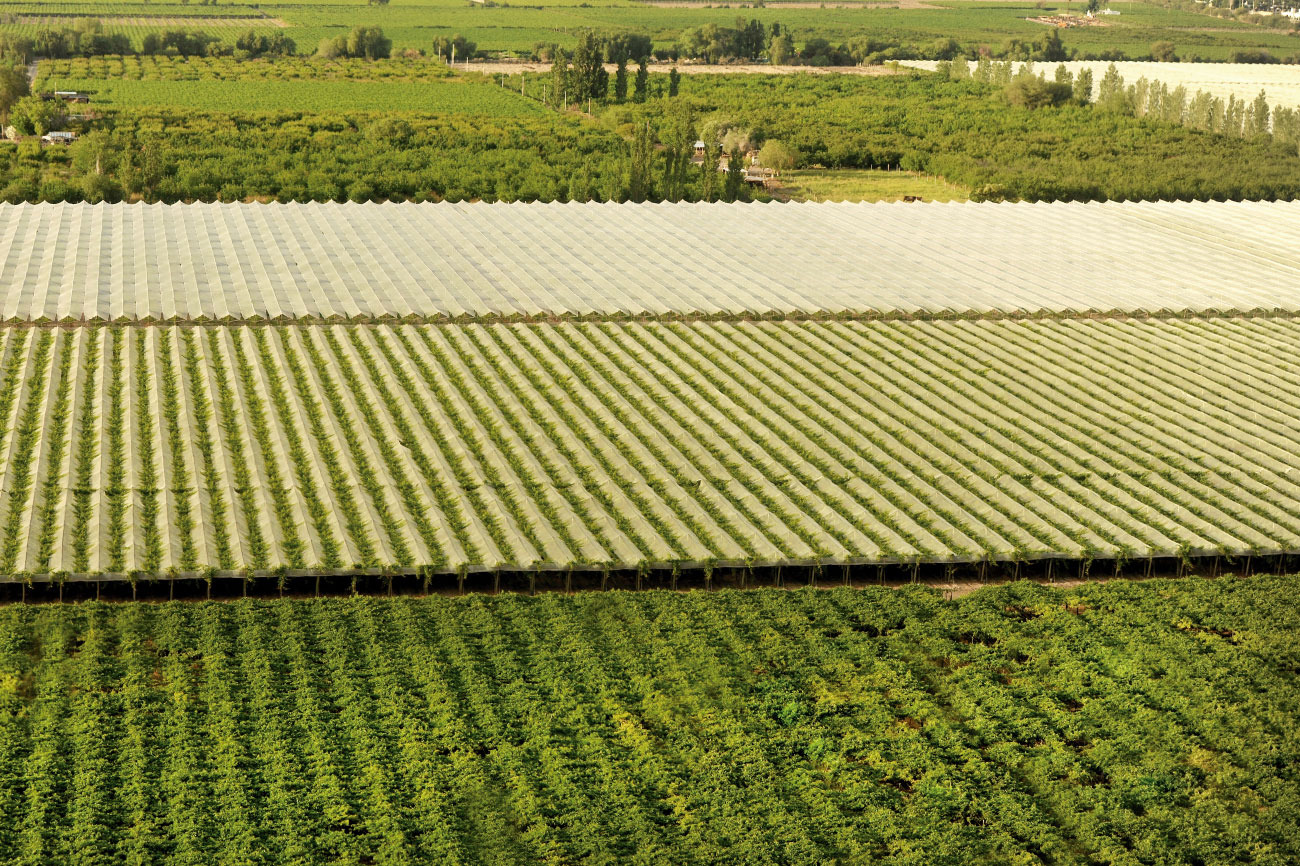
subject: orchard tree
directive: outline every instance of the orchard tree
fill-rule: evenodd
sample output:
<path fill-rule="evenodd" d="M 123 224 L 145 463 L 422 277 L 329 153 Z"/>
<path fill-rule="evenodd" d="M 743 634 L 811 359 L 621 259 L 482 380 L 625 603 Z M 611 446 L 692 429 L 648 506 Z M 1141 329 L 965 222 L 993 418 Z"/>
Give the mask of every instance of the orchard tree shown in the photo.
<path fill-rule="evenodd" d="M 61 112 L 60 106 L 56 101 L 43 99 L 38 96 L 26 96 L 14 102 L 9 111 L 9 121 L 21 135 L 44 135 L 52 129 Z"/>
<path fill-rule="evenodd" d="M 30 88 L 27 76 L 22 69 L 14 68 L 0 68 L 0 119 L 7 119 L 11 108 L 19 100 L 30 94 Z"/>
<path fill-rule="evenodd" d="M 777 140 L 768 140 L 759 151 L 758 158 L 761 164 L 777 173 L 793 169 L 799 160 L 799 154 L 797 150 Z"/>

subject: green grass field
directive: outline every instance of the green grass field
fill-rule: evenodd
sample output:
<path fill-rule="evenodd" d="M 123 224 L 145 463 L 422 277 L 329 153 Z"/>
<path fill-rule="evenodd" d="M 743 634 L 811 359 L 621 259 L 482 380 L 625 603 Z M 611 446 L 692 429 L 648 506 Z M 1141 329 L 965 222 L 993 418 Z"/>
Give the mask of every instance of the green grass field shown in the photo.
<path fill-rule="evenodd" d="M 1088 584 L 1067 590 L 1018 583 L 947 602 L 932 590 L 845 589 L 387 599 L 10 606 L 0 611 L 0 862 L 389 863 L 961 864 L 1238 863 L 1283 866 L 1300 860 L 1300 646 L 1294 577 Z"/>
<path fill-rule="evenodd" d="M 645 32 L 664 48 L 679 39 L 683 30 L 710 24 L 733 26 L 737 17 L 756 18 L 768 25 L 777 21 L 792 31 L 798 43 L 817 35 L 838 43 L 862 36 L 922 45 L 950 36 L 969 46 L 1000 46 L 1007 38 L 1034 39 L 1047 29 L 1027 18 L 1068 10 L 1081 14 L 1083 3 L 1053 3 L 1040 8 L 1033 2 L 990 3 L 937 0 L 935 8 L 787 8 L 778 4 L 754 9 L 657 7 L 620 0 L 550 0 L 538 6 L 484 5 L 458 0 L 397 0 L 383 7 L 337 2 L 206 6 L 105 1 L 98 3 L 0 4 L 1 31 L 31 36 L 39 27 L 30 16 L 65 15 L 70 23 L 78 15 L 135 16 L 158 19 L 157 27 L 146 20 L 110 23 L 107 29 L 127 32 L 138 44 L 145 32 L 172 27 L 163 18 L 268 16 L 287 23 L 286 33 L 298 43 L 299 52 L 310 53 L 323 38 L 335 36 L 357 24 L 380 26 L 393 41 L 395 50 L 428 49 L 435 37 L 461 33 L 484 50 L 528 53 L 539 43 L 570 45 L 581 29 Z M 1086 53 L 1118 48 L 1133 56 L 1145 55 L 1154 41 L 1170 40 L 1185 54 L 1224 61 L 1236 50 L 1266 48 L 1280 57 L 1300 52 L 1300 38 L 1282 31 L 1165 8 L 1135 0 L 1118 0 L 1110 6 L 1121 13 L 1101 28 L 1071 28 L 1060 32 L 1066 46 Z M 227 37 L 231 28 L 216 21 L 204 28 Z"/>
<path fill-rule="evenodd" d="M 411 82 L 330 80 L 157 81 L 45 78 L 41 86 L 45 89 L 94 91 L 94 105 L 105 108 L 168 106 L 195 110 L 224 111 L 298 110 L 307 111 L 412 111 L 430 114 L 450 114 L 508 116 L 543 114 L 547 109 L 515 92 L 490 83 L 455 78 L 442 81 Z"/>
<path fill-rule="evenodd" d="M 909 172 L 862 169 L 811 169 L 785 172 L 779 197 L 799 201 L 898 201 L 907 196 L 917 196 L 926 201 L 966 201 L 969 197 L 969 190 L 935 177 Z"/>

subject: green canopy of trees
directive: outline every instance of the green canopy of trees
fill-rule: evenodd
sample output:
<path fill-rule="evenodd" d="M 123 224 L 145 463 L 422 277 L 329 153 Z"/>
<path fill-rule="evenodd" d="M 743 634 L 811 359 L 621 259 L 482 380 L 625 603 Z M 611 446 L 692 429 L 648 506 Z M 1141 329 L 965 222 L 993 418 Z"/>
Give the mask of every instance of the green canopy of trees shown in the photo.
<path fill-rule="evenodd" d="M 324 57 L 349 57 L 371 59 L 385 58 L 391 55 L 392 41 L 386 37 L 381 28 L 370 26 L 356 26 L 347 34 L 341 34 L 331 39 L 322 40 L 317 51 L 318 55 Z"/>

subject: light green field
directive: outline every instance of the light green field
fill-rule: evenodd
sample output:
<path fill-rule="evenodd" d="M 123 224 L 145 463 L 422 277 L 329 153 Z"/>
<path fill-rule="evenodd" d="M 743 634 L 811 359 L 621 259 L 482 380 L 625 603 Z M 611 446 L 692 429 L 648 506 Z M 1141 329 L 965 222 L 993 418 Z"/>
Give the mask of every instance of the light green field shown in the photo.
<path fill-rule="evenodd" d="M 928 8 L 792 8 L 776 2 L 764 8 L 688 8 L 639 4 L 626 0 L 540 0 L 539 5 L 481 4 L 464 0 L 392 0 L 386 7 L 331 0 L 309 4 L 273 1 L 256 5 L 218 5 L 149 4 L 104 0 L 98 3 L 0 3 L 0 31 L 30 36 L 39 28 L 32 16 L 66 16 L 70 27 L 76 16 L 137 16 L 130 22 L 108 22 L 105 29 L 127 33 L 138 45 L 144 33 L 176 26 L 165 19 L 268 16 L 267 28 L 277 27 L 272 18 L 285 23 L 283 32 L 297 42 L 299 53 L 311 53 L 321 39 L 338 35 L 359 24 L 381 26 L 396 50 L 429 49 L 434 38 L 460 33 L 484 50 L 527 53 L 540 43 L 571 44 L 580 30 L 647 32 L 664 49 L 681 40 L 683 31 L 709 24 L 732 27 L 738 17 L 758 19 L 766 25 L 779 22 L 793 33 L 797 44 L 817 36 L 837 44 L 862 37 L 922 46 L 949 36 L 969 47 L 997 47 L 1012 37 L 1027 41 L 1046 33 L 1045 26 L 1026 19 L 1066 11 L 1082 13 L 1084 3 L 960 2 L 933 0 Z M 1118 49 L 1135 58 L 1145 55 L 1154 41 L 1171 40 L 1180 54 L 1224 61 L 1238 50 L 1265 48 L 1280 58 L 1300 52 L 1300 39 L 1282 31 L 1129 0 L 1117 0 L 1110 6 L 1121 13 L 1097 28 L 1072 28 L 1059 32 L 1065 45 L 1082 53 Z M 232 28 L 215 21 L 207 28 L 227 40 Z"/>
<path fill-rule="evenodd" d="M 181 58 L 162 55 L 104 56 L 41 60 L 38 65 L 37 90 L 50 90 L 49 82 L 73 80 L 116 81 L 223 81 L 230 82 L 275 80 L 401 82 L 442 82 L 464 73 L 429 58 L 398 58 L 367 60 L 359 58 L 275 57 L 244 60 L 226 56 Z"/>
<path fill-rule="evenodd" d="M 926 201 L 966 201 L 969 197 L 969 190 L 936 177 L 907 172 L 869 169 L 811 169 L 786 172 L 782 179 L 784 183 L 778 196 L 800 201 L 900 201 L 906 196 L 918 196 Z"/>
<path fill-rule="evenodd" d="M 92 91 L 95 107 L 173 106 L 196 110 L 237 111 L 281 110 L 326 111 L 409 111 L 500 116 L 536 115 L 545 111 L 537 102 L 521 97 L 517 92 L 487 83 L 460 80 L 410 82 L 269 80 L 265 81 L 149 81 L 46 78 L 40 85 L 45 89 Z"/>

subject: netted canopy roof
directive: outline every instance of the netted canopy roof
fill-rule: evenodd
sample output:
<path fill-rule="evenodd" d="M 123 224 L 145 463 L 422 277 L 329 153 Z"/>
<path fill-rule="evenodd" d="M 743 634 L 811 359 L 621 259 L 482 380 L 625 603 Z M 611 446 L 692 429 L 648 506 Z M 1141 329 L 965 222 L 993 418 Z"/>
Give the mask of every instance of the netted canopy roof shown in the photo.
<path fill-rule="evenodd" d="M 7 321 L 465 317 L 856 312 L 909 313 L 1264 310 L 1300 308 L 1300 203 L 1232 203 L 651 205 L 577 204 L 380 204 L 0 205 L 0 317 Z"/>

